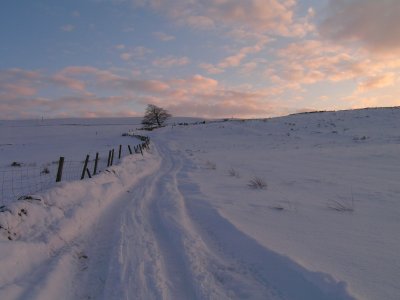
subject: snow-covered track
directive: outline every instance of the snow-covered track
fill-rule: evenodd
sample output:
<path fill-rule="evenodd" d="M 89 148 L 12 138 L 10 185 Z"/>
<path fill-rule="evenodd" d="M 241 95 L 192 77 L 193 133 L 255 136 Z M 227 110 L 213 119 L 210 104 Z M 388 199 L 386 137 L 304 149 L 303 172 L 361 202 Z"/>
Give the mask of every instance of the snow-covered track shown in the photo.
<path fill-rule="evenodd" d="M 14 299 L 50 299 L 55 296 L 59 299 L 289 299 L 354 299 L 346 293 L 344 285 L 333 280 L 329 275 L 312 272 L 304 269 L 289 259 L 263 247 L 224 218 L 209 203 L 196 184 L 190 177 L 190 171 L 196 167 L 179 148 L 165 140 L 153 145 L 153 155 L 162 157 L 158 168 L 132 185 L 120 192 L 103 213 L 81 234 L 67 241 L 46 260 L 41 263 L 36 271 L 27 275 L 30 283 Z"/>

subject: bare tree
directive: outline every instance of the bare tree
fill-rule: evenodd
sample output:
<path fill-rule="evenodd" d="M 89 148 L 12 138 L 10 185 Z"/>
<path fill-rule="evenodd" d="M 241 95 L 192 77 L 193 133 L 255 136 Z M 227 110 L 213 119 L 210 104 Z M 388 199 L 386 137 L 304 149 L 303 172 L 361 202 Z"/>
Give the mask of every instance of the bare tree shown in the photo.
<path fill-rule="evenodd" d="M 145 114 L 142 121 L 142 125 L 146 128 L 154 128 L 163 126 L 166 120 L 171 117 L 171 114 L 166 110 L 165 109 L 152 104 L 149 104 L 146 109 Z"/>

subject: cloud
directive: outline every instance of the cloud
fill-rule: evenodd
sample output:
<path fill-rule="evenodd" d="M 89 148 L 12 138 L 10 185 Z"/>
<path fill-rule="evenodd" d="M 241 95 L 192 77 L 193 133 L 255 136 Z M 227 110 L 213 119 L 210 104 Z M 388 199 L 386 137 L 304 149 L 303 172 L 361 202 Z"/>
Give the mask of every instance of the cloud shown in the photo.
<path fill-rule="evenodd" d="M 249 86 L 238 88 L 231 88 L 223 86 L 215 79 L 197 74 L 193 76 L 161 80 L 149 79 L 136 79 L 127 75 L 123 76 L 115 71 L 95 68 L 90 66 L 70 66 L 48 75 L 33 71 L 26 71 L 19 69 L 12 69 L 0 72 L 0 118 L 35 118 L 44 115 L 50 117 L 85 117 L 106 116 L 137 115 L 136 110 L 132 109 L 132 105 L 144 107 L 148 103 L 154 103 L 170 109 L 173 114 L 178 115 L 213 117 L 250 117 L 271 115 L 281 110 L 279 105 L 268 99 L 273 95 L 263 90 L 252 90 Z M 45 97 L 51 91 L 53 98 Z"/>
<path fill-rule="evenodd" d="M 205 70 L 210 74 L 219 74 L 224 72 L 224 70 L 213 65 L 214 64 L 206 63 L 202 63 L 198 65 L 200 66 L 199 67 Z"/>
<path fill-rule="evenodd" d="M 267 75 L 277 83 L 284 81 L 294 83 L 298 85 L 307 84 L 312 84 L 323 81 L 337 82 L 347 80 L 365 80 L 369 82 L 370 78 L 376 78 L 372 82 L 378 78 L 385 78 L 386 83 L 388 79 L 387 74 L 397 71 L 400 67 L 400 59 L 397 58 L 383 57 L 378 58 L 370 56 L 366 51 L 347 47 L 320 40 L 305 40 L 300 42 L 290 44 L 286 47 L 278 50 L 277 53 L 278 61 L 274 63 L 275 69 Z M 377 88 L 378 84 L 366 84 L 371 88 Z"/>
<path fill-rule="evenodd" d="M 124 45 L 122 44 L 116 46 L 118 50 L 123 50 L 125 51 L 120 54 L 120 58 L 123 60 L 128 61 L 135 59 L 141 59 L 145 57 L 147 55 L 153 52 L 153 50 L 143 46 L 138 46 L 130 49 L 126 49 L 128 48 Z"/>
<path fill-rule="evenodd" d="M 132 101 L 129 97 L 123 96 L 111 96 L 107 97 L 87 96 L 66 96 L 56 99 L 52 99 L 37 97 L 11 99 L 4 99 L 0 94 L 0 119 L 37 118 L 43 116 L 55 118 L 60 117 L 106 117 L 137 116 L 141 115 L 127 105 Z"/>
<path fill-rule="evenodd" d="M 75 28 L 75 26 L 71 24 L 66 24 L 65 26 L 64 24 L 61 28 L 62 31 L 66 32 L 70 32 L 74 30 Z"/>
<path fill-rule="evenodd" d="M 70 66 L 60 71 L 50 78 L 54 81 L 54 77 L 63 79 L 56 82 L 72 89 L 83 91 L 85 87 L 89 88 L 90 87 L 98 89 L 100 88 L 105 89 L 131 91 L 142 93 L 162 93 L 169 89 L 169 85 L 162 81 L 156 80 L 135 79 L 119 75 L 108 70 L 104 70 L 88 66 Z"/>
<path fill-rule="evenodd" d="M 319 30 L 321 35 L 332 40 L 345 42 L 347 41 L 360 42 L 368 49 L 373 52 L 387 54 L 400 53 L 400 1 L 396 0 L 383 0 L 379 1 L 373 0 L 329 0 L 329 4 L 326 9 L 326 16 L 319 26 Z"/>
<path fill-rule="evenodd" d="M 215 27 L 215 21 L 210 18 L 206 16 L 194 15 L 196 16 L 188 16 L 186 19 L 186 23 L 190 26 L 197 29 L 211 29 Z"/>
<path fill-rule="evenodd" d="M 24 70 L 16 68 L 12 68 L 14 69 L 2 70 L 0 72 L 0 95 L 4 98 L 11 99 L 15 99 L 19 97 L 32 96 L 36 95 L 39 87 L 42 80 L 42 74 L 37 71 Z"/>
<path fill-rule="evenodd" d="M 171 83 L 175 88 L 184 89 L 191 93 L 198 93 L 208 91 L 215 91 L 219 84 L 217 80 L 197 74 L 197 75 L 192 76 L 185 79 L 172 80 L 170 81 Z"/>
<path fill-rule="evenodd" d="M 245 59 L 247 55 L 260 52 L 262 50 L 265 43 L 263 42 L 259 42 L 254 46 L 241 48 L 238 53 L 234 54 L 236 55 L 229 56 L 222 60 L 218 65 L 218 67 L 224 69 L 230 67 L 236 67 L 240 65 L 243 59 Z"/>
<path fill-rule="evenodd" d="M 178 23 L 190 26 L 199 29 L 204 29 L 209 30 L 219 26 L 231 28 L 245 28 L 249 31 L 261 33 L 268 33 L 288 36 L 299 35 L 303 35 L 311 30 L 309 20 L 313 15 L 312 10 L 305 17 L 297 19 L 295 15 L 297 0 L 253 0 L 249 1 L 237 0 L 202 0 L 196 1 L 174 0 L 169 1 L 151 0 L 133 0 L 137 7 L 147 7 L 167 15 Z"/>
<path fill-rule="evenodd" d="M 120 50 L 122 50 L 126 48 L 127 47 L 123 44 L 117 44 L 116 46 L 115 44 L 115 49 Z"/>
<path fill-rule="evenodd" d="M 121 59 L 127 61 L 131 60 L 133 56 L 133 54 L 128 52 L 123 52 L 125 53 L 121 53 L 120 56 Z"/>
<path fill-rule="evenodd" d="M 208 63 L 203 63 L 199 65 L 201 68 L 206 70 L 210 74 L 217 74 L 222 73 L 228 68 L 232 68 L 241 66 L 243 61 L 247 58 L 248 55 L 257 53 L 263 50 L 265 45 L 269 40 L 263 36 L 261 38 L 257 36 L 258 42 L 253 46 L 249 46 L 243 47 L 236 53 L 232 55 L 226 57 L 219 62 L 215 65 Z M 250 64 L 252 63 L 248 62 L 243 69 L 250 70 Z"/>
<path fill-rule="evenodd" d="M 190 63 L 190 59 L 187 57 L 181 57 L 169 56 L 165 56 L 167 57 L 159 58 L 153 61 L 153 65 L 157 67 L 167 68 L 186 65 Z"/>
<path fill-rule="evenodd" d="M 394 85 L 394 84 L 396 80 L 396 74 L 394 73 L 385 73 L 387 74 L 383 74 L 376 76 L 368 78 L 360 83 L 359 83 L 358 87 L 358 91 L 361 92 L 369 91 L 369 90 L 382 88 L 385 87 Z"/>
<path fill-rule="evenodd" d="M 65 68 L 65 69 L 57 73 L 50 77 L 50 81 L 60 86 L 61 86 L 77 91 L 84 92 L 86 89 L 86 85 L 84 81 L 72 77 L 70 76 L 77 73 L 80 74 L 77 71 L 70 68 Z"/>
<path fill-rule="evenodd" d="M 234 117 L 250 118 L 253 117 L 267 117 L 279 112 L 280 108 L 272 102 L 266 100 L 266 94 L 255 92 L 247 92 L 224 89 L 219 89 L 212 91 L 204 91 L 194 95 L 191 101 L 174 101 L 178 103 L 174 103 L 173 99 L 165 104 L 169 110 L 175 115 L 213 118 Z"/>
<path fill-rule="evenodd" d="M 153 36 L 162 41 L 166 42 L 170 41 L 175 40 L 175 36 L 169 35 L 165 33 L 161 32 L 155 32 L 154 31 Z"/>
<path fill-rule="evenodd" d="M 214 19 L 220 19 L 229 24 L 241 24 L 260 31 L 276 31 L 280 32 L 285 31 L 288 26 L 293 22 L 293 11 L 296 1 L 261 0 L 244 1 L 238 0 L 225 1 L 215 0 L 207 0 L 207 10 Z"/>
<path fill-rule="evenodd" d="M 357 95 L 357 92 L 347 97 L 340 99 L 348 107 L 350 106 L 351 109 L 356 109 L 368 107 L 391 107 L 400 105 L 400 97 L 386 94 L 373 96 L 369 96 Z"/>

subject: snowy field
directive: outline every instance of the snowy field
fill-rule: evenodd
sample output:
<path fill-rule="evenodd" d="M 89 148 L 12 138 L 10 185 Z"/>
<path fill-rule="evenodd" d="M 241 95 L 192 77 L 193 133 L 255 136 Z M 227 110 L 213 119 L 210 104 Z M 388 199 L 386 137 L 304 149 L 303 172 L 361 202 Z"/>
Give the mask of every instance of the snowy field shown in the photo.
<path fill-rule="evenodd" d="M 62 183 L 36 195 L 39 200 L 14 202 L 2 208 L 0 214 L 0 299 L 299 299 L 304 300 L 335 299 L 400 300 L 400 108 L 302 114 L 264 120 L 229 121 L 183 126 L 170 126 L 147 133 L 151 139 L 151 149 L 142 155 L 125 156 L 120 163 L 92 179 Z M 7 168 L 12 161 L 40 164 L 55 160 L 61 155 L 77 158 L 128 141 L 120 134 L 136 127 L 137 119 L 79 120 L 73 125 L 70 120 L 44 121 L 16 121 L 0 122 L 0 165 Z"/>
<path fill-rule="evenodd" d="M 118 151 L 119 145 L 123 145 L 122 152 L 123 157 L 128 153 L 127 144 L 135 145 L 138 141 L 130 141 L 121 136 L 122 133 L 137 128 L 140 123 L 140 119 L 127 118 L 125 119 L 75 119 L 20 121 L 0 121 L 0 205 L 8 203 L 14 199 L 31 192 L 41 191 L 54 185 L 60 156 L 65 157 L 64 180 L 74 180 L 78 179 L 83 168 L 83 162 L 88 154 L 93 160 L 98 151 L 100 157 L 99 165 L 103 170 L 106 165 L 109 150 L 114 149 Z"/>

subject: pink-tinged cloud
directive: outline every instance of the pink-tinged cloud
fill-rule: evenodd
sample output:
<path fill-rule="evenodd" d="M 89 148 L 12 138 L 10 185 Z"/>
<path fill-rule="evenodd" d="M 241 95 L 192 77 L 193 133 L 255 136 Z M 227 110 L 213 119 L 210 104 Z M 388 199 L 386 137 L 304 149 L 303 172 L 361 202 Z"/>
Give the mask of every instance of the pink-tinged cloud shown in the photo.
<path fill-rule="evenodd" d="M 304 17 L 297 20 L 294 13 L 297 5 L 297 0 L 251 0 L 247 1 L 239 0 L 203 0 L 197 1 L 175 0 L 168 1 L 152 0 L 133 0 L 137 6 L 148 7 L 159 12 L 167 15 L 178 23 L 190 26 L 197 29 L 215 29 L 215 27 L 234 28 L 240 28 L 245 27 L 248 31 L 257 32 L 266 32 L 280 35 L 291 36 L 295 35 L 302 36 L 310 30 L 309 18 L 311 17 L 311 13 Z"/>
<path fill-rule="evenodd" d="M 386 73 L 388 74 L 383 74 L 381 75 L 368 78 L 360 83 L 358 86 L 358 91 L 363 92 L 365 92 L 373 89 L 377 89 L 394 85 L 397 78 L 396 74 L 394 73 Z"/>
<path fill-rule="evenodd" d="M 214 64 L 206 63 L 202 63 L 198 65 L 200 66 L 199 67 L 205 70 L 206 70 L 207 73 L 212 74 L 219 74 L 224 72 L 224 70 L 213 65 Z"/>
<path fill-rule="evenodd" d="M 183 79 L 177 79 L 168 81 L 172 89 L 176 91 L 176 90 L 185 91 L 184 93 L 185 95 L 190 94 L 205 93 L 216 90 L 219 84 L 217 80 L 197 74 L 193 76 Z"/>
<path fill-rule="evenodd" d="M 13 69 L 1 70 L 0 71 L 0 81 L 5 82 L 3 81 L 10 80 L 36 80 L 41 78 L 42 74 L 38 71 L 25 70 L 17 68 L 11 68 Z"/>
<path fill-rule="evenodd" d="M 123 44 L 118 44 L 113 47 L 118 50 L 122 50 L 126 48 L 127 47 Z"/>
<path fill-rule="evenodd" d="M 236 117 L 248 118 L 255 117 L 267 117 L 281 112 L 281 107 L 272 102 L 267 100 L 265 94 L 256 92 L 242 92 L 230 90 L 215 90 L 207 93 L 195 95 L 191 101 L 184 101 L 175 103 L 171 101 L 163 104 L 175 115 L 186 116 L 205 117 L 209 118 Z"/>
<path fill-rule="evenodd" d="M 41 73 L 37 71 L 33 71 L 25 70 L 14 68 L 15 69 L 1 70 L 0 73 L 0 94 L 3 98 L 12 99 L 28 96 L 35 96 L 40 86 L 41 82 L 43 78 Z"/>
<path fill-rule="evenodd" d="M 263 49 L 265 42 L 260 42 L 255 45 L 250 47 L 245 47 L 239 50 L 237 54 L 230 56 L 227 57 L 218 64 L 218 68 L 224 69 L 230 67 L 236 67 L 240 65 L 242 61 L 246 58 L 246 56 L 252 53 L 257 53 L 261 51 Z"/>
<path fill-rule="evenodd" d="M 16 97 L 21 96 L 33 96 L 37 93 L 37 89 L 30 86 L 25 85 L 21 84 L 20 85 L 11 83 L 0 83 L 0 90 L 1 88 L 0 94 L 8 94 L 12 95 Z"/>
<path fill-rule="evenodd" d="M 192 16 L 188 16 L 185 21 L 190 26 L 196 29 L 211 29 L 215 27 L 215 22 L 210 18 L 206 16 L 194 15 Z"/>
<path fill-rule="evenodd" d="M 75 26 L 71 24 L 66 24 L 65 26 L 64 24 L 61 28 L 62 31 L 66 32 L 70 32 L 74 30 L 75 28 Z"/>
<path fill-rule="evenodd" d="M 169 89 L 169 86 L 165 82 L 157 80 L 149 80 L 135 79 L 118 75 L 108 70 L 103 70 L 88 66 L 72 66 L 65 68 L 51 77 L 51 81 L 63 86 L 74 90 L 87 92 L 88 88 L 118 89 L 135 92 L 146 93 L 162 93 Z"/>
<path fill-rule="evenodd" d="M 249 46 L 241 48 L 238 52 L 232 55 L 226 57 L 217 64 L 215 65 L 208 63 L 203 63 L 198 66 L 206 70 L 210 74 L 216 74 L 223 73 L 227 68 L 231 68 L 238 67 L 242 65 L 244 60 L 248 57 L 248 55 L 257 53 L 263 50 L 265 45 L 269 40 L 262 35 L 256 35 L 258 40 L 254 46 Z M 250 70 L 250 65 L 247 64 L 247 70 Z"/>
<path fill-rule="evenodd" d="M 85 82 L 80 80 L 69 77 L 61 73 L 59 73 L 52 76 L 51 80 L 58 85 L 66 87 L 70 89 L 83 92 L 86 88 L 86 86 Z"/>
<path fill-rule="evenodd" d="M 154 31 L 153 36 L 162 41 L 167 42 L 172 41 L 176 39 L 175 36 L 169 35 L 163 32 L 155 32 Z"/>
<path fill-rule="evenodd" d="M 251 28 L 263 31 L 268 31 L 272 30 L 283 31 L 293 22 L 293 9 L 297 1 L 260 0 L 245 1 L 239 0 L 224 1 L 218 0 L 207 0 L 206 3 L 207 11 L 216 19 L 221 19 L 228 23 L 235 24 L 243 24 L 248 26 Z"/>
<path fill-rule="evenodd" d="M 7 89 L 8 93 L 0 92 L 0 119 L 19 118 L 36 118 L 44 115 L 48 117 L 76 117 L 117 116 L 123 112 L 127 112 L 122 115 L 137 115 L 136 110 L 132 109 L 132 105 L 142 107 L 149 103 L 157 104 L 170 109 L 172 113 L 190 116 L 219 117 L 233 117 L 265 116 L 273 114 L 281 110 L 280 106 L 269 100 L 270 93 L 260 90 L 251 90 L 251 86 L 235 89 L 223 86 L 215 79 L 199 75 L 165 80 L 137 79 L 121 75 L 109 70 L 103 70 L 88 66 L 70 66 L 59 71 L 52 75 L 45 75 L 33 72 L 18 70 L 9 70 L 5 72 L 0 72 L 0 84 Z M 60 86 L 67 90 L 61 90 L 51 99 L 40 96 L 40 90 L 53 89 Z M 9 79 L 14 79 L 21 75 L 20 83 L 16 85 L 10 84 Z M 38 84 L 36 88 L 29 89 L 33 83 Z M 109 96 L 101 96 L 103 90 Z"/>
<path fill-rule="evenodd" d="M 147 55 L 153 52 L 154 51 L 150 49 L 142 46 L 135 47 L 133 48 L 129 48 L 122 44 L 115 46 L 116 50 L 123 51 L 123 52 L 119 54 L 119 56 L 122 60 L 129 61 L 135 59 L 142 59 Z"/>
<path fill-rule="evenodd" d="M 379 1 L 375 0 L 330 0 L 326 10 L 327 16 L 319 27 L 321 35 L 335 41 L 355 41 L 364 44 L 370 51 L 388 54 L 400 53 L 400 1 L 396 0 L 383 0 Z"/>
<path fill-rule="evenodd" d="M 166 68 L 177 67 L 186 65 L 190 63 L 190 59 L 188 57 L 184 57 L 166 56 L 168 57 L 164 57 L 156 59 L 153 62 L 153 66 L 164 68 Z"/>
<path fill-rule="evenodd" d="M 343 46 L 320 40 L 306 40 L 301 42 L 291 44 L 277 52 L 278 59 L 275 65 L 275 69 L 269 72 L 268 76 L 277 84 L 285 82 L 289 83 L 293 86 L 300 86 L 306 84 L 312 84 L 323 81 L 337 82 L 346 80 L 367 81 L 365 88 L 376 88 L 384 86 L 383 83 L 387 86 L 390 78 L 385 74 L 398 72 L 400 68 L 400 59 L 388 57 L 375 57 L 368 55 L 368 52 Z M 370 77 L 373 83 L 377 80 L 379 84 L 371 84 L 367 83 Z"/>

